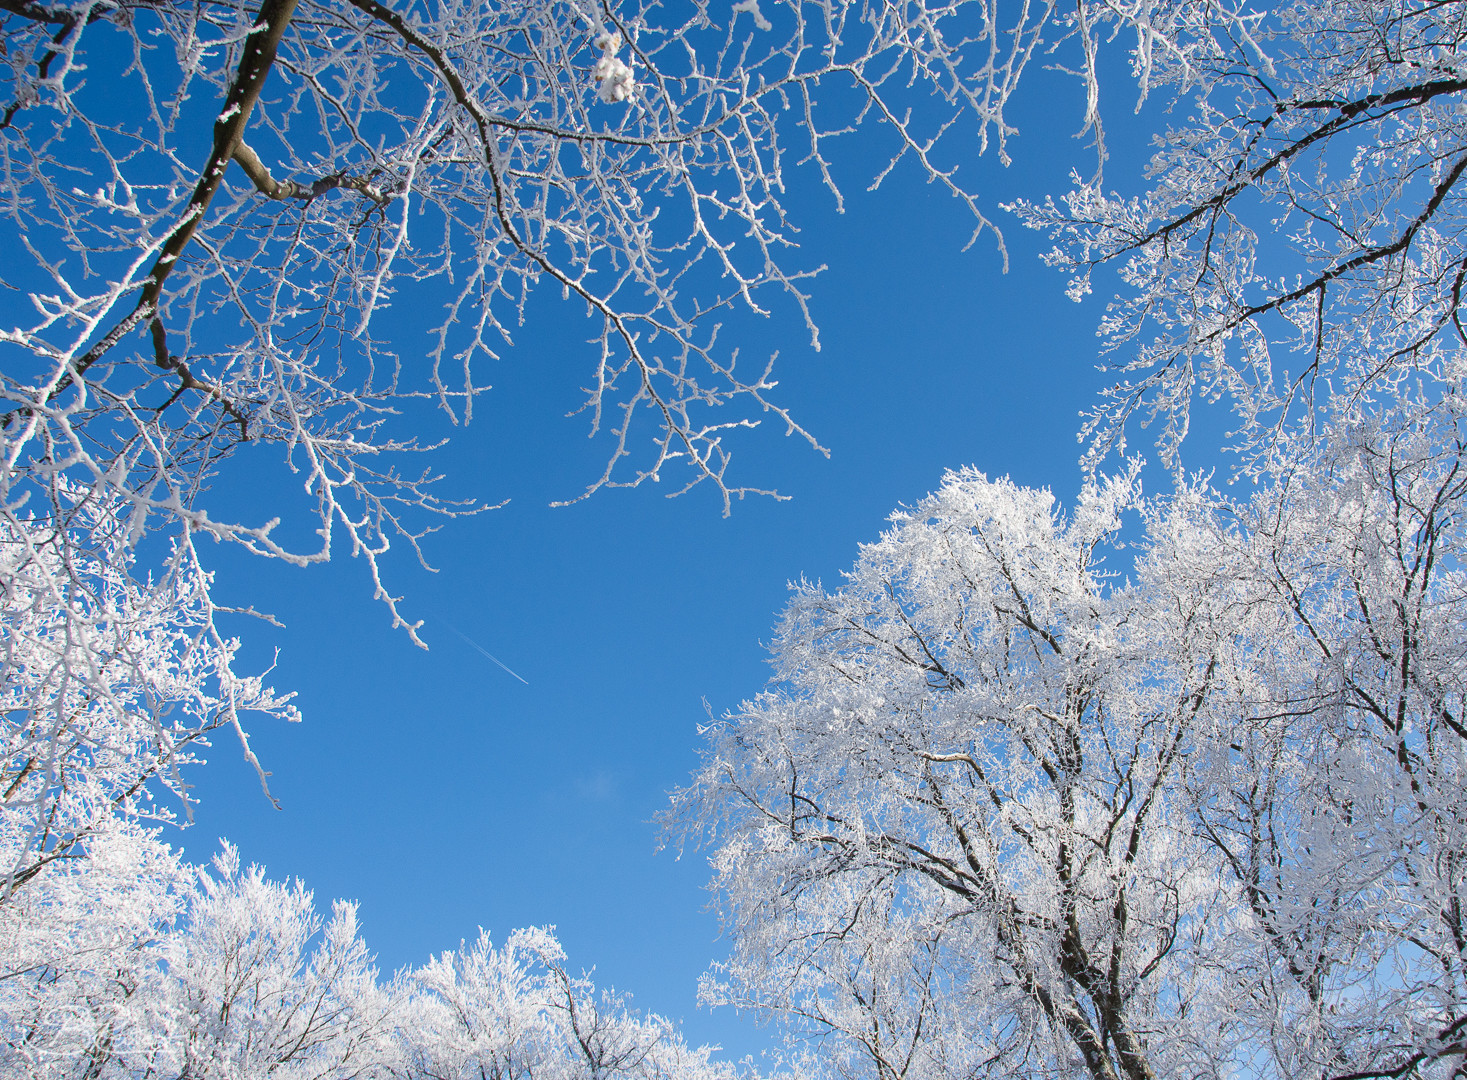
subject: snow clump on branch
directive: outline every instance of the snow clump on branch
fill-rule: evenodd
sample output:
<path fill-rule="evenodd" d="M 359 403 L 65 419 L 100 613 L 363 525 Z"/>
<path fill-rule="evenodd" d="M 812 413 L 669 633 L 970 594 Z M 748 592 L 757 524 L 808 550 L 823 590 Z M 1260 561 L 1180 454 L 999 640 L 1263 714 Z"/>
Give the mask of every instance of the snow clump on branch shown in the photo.
<path fill-rule="evenodd" d="M 602 50 L 602 55 L 592 69 L 592 77 L 598 84 L 598 95 L 603 102 L 610 104 L 631 100 L 635 97 L 636 85 L 631 67 L 616 57 L 623 43 L 622 35 L 615 32 L 604 32 L 595 39 L 595 45 Z"/>

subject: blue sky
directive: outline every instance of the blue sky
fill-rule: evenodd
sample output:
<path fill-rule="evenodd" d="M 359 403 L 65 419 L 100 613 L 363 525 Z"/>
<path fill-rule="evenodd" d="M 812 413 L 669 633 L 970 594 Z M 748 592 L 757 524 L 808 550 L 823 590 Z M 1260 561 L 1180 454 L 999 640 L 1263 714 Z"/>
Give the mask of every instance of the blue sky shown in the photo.
<path fill-rule="evenodd" d="M 829 461 L 771 426 L 741 438 L 733 467 L 742 483 L 777 487 L 792 500 L 745 499 L 726 520 L 712 490 L 668 501 L 658 487 L 606 492 L 567 508 L 547 504 L 577 494 L 599 473 L 607 449 L 571 411 L 591 361 L 578 311 L 546 294 L 504 359 L 476 373 L 494 387 L 438 457 L 446 492 L 508 505 L 446 526 L 425 545 L 437 573 L 424 573 L 404 551 L 385 560 L 390 585 L 432 648 L 424 653 L 391 628 L 362 567 L 347 558 L 307 571 L 218 550 L 219 598 L 275 613 L 286 629 L 242 623 L 248 670 L 280 650 L 274 685 L 297 690 L 306 721 L 297 728 L 257 726 L 252 735 L 284 810 L 272 810 L 230 739 L 218 739 L 209 767 L 196 770 L 197 825 L 178 839 L 201 861 L 224 835 L 278 878 L 300 876 L 323 903 L 336 896 L 359 900 L 365 936 L 386 970 L 419 962 L 486 927 L 498 941 L 518 925 L 554 924 L 574 966 L 594 969 L 598 983 L 633 993 L 635 1005 L 681 1019 L 691 1040 L 721 1042 L 732 1054 L 757 1053 L 772 1037 L 746 1019 L 697 1009 L 695 980 L 726 948 L 708 903 L 702 854 L 659 852 L 655 816 L 696 764 L 699 723 L 758 691 L 768 677 L 764 646 L 791 579 L 835 580 L 896 506 L 931 491 L 945 468 L 970 465 L 1072 498 L 1078 487 L 1076 420 L 1105 378 L 1095 370 L 1098 305 L 1066 302 L 1059 276 L 1037 265 L 1042 242 L 997 210 L 1005 198 L 1062 191 L 1070 164 L 1090 168 L 1089 151 L 1073 138 L 1083 102 L 1077 86 L 1046 75 L 1031 80 L 1010 170 L 989 157 L 977 166 L 987 208 L 1005 226 L 1013 265 L 1006 276 L 988 239 L 962 254 L 970 227 L 954 202 L 905 168 L 873 195 L 859 176 L 873 145 L 849 144 L 844 216 L 804 172 L 791 196 L 808 263 L 830 265 L 813 287 L 824 350 L 812 353 L 796 314 L 781 304 L 772 320 L 738 319 L 728 327 L 753 354 L 780 349 L 778 398 L 832 451 Z M 1135 182 L 1140 159 L 1118 131 L 1111 175 Z M 458 636 L 468 636 L 525 679 L 521 684 Z M 248 503 L 249 491 L 216 493 Z"/>

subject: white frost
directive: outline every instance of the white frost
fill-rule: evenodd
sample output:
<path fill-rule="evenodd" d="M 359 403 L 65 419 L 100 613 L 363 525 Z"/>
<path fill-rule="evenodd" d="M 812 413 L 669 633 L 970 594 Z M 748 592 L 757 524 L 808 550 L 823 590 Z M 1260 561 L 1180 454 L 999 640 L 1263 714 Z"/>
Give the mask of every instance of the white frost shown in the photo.
<path fill-rule="evenodd" d="M 598 83 L 598 95 L 602 101 L 610 104 L 629 100 L 635 96 L 636 84 L 631 67 L 616 57 L 624 41 L 619 33 L 612 32 L 599 34 L 594 43 L 602 51 L 602 55 L 593 67 L 591 73 L 592 79 Z"/>
<path fill-rule="evenodd" d="M 748 12 L 752 17 L 756 27 L 762 31 L 772 31 L 772 23 L 764 17 L 759 5 L 759 0 L 741 0 L 733 5 L 731 10 L 735 20 L 740 12 Z"/>

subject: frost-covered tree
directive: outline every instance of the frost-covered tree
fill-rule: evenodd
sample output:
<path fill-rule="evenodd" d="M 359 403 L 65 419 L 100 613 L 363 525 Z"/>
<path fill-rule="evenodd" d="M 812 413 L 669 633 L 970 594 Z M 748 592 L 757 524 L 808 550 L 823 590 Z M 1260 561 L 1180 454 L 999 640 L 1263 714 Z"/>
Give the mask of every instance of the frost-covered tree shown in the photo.
<path fill-rule="evenodd" d="M 97 832 L 82 855 L 49 867 L 0 910 L 0 1076 L 37 1078 L 177 1076 L 224 1077 L 386 1075 L 381 1069 L 392 1062 L 393 990 L 381 985 L 357 931 L 353 906 L 339 903 L 323 921 L 304 886 L 270 883 L 259 868 L 241 869 L 235 850 L 226 847 L 209 873 L 190 866 L 160 842 L 157 830 L 118 820 L 110 830 Z"/>
<path fill-rule="evenodd" d="M 7 1078 L 99 1075 L 119 1037 L 127 1038 L 147 1013 L 133 1010 L 158 992 L 151 964 L 185 906 L 192 877 L 177 855 L 135 822 L 113 819 L 69 859 L 54 861 L 0 908 L 0 1074 Z M 16 860 L 15 841 L 7 837 L 6 861 Z"/>
<path fill-rule="evenodd" d="M 1196 588 L 1195 567 L 1229 583 L 1217 616 L 1240 648 L 1228 690 L 1217 698 L 1218 734 L 1199 756 L 1192 792 L 1197 826 L 1231 871 L 1270 966 L 1253 968 L 1259 990 L 1236 995 L 1240 1016 L 1251 1004 L 1285 1075 L 1459 1075 L 1467 1054 L 1467 827 L 1467 725 L 1467 654 L 1464 508 L 1467 429 L 1459 396 L 1404 394 L 1389 407 L 1336 416 L 1328 442 L 1294 438 L 1271 487 L 1235 510 L 1233 524 L 1215 514 L 1194 543 L 1169 553 L 1181 593 Z"/>
<path fill-rule="evenodd" d="M 597 991 L 588 978 L 567 972 L 564 952 L 549 931 L 534 929 L 514 932 L 498 950 L 485 934 L 456 952 L 443 954 L 408 976 L 409 998 L 401 1031 L 405 1075 L 413 1077 L 523 1077 L 544 1080 L 731 1080 L 737 1075 L 728 1063 L 714 1061 L 709 1047 L 688 1047 L 671 1022 L 654 1014 L 638 1015 L 620 995 Z"/>
<path fill-rule="evenodd" d="M 1098 1080 L 1155 1076 L 1158 1025 L 1188 985 L 1173 946 L 1213 919 L 1217 884 L 1188 841 L 1181 774 L 1216 666 L 1191 663 L 1187 619 L 1148 609 L 1144 592 L 1108 588 L 1101 560 L 1135 491 L 1131 477 L 1090 489 L 1067 520 L 1049 495 L 966 472 L 950 476 L 939 493 L 895 517 L 896 527 L 863 551 L 842 590 L 800 585 L 775 639 L 777 684 L 711 731 L 707 760 L 679 811 L 713 830 L 715 879 L 737 944 L 731 965 L 708 987 L 713 998 L 779 1010 L 856 1054 L 848 1070 L 881 1077 L 1069 1075 L 1078 1061 Z M 1177 1038 L 1166 1052 L 1185 1056 L 1186 1040 Z"/>
<path fill-rule="evenodd" d="M 708 830 L 716 888 L 736 949 L 704 988 L 709 999 L 773 1011 L 823 1047 L 815 1063 L 876 1078 L 1085 1075 L 1100 1080 L 1239 1075 L 1352 1078 L 1456 1075 L 1467 1056 L 1467 877 L 1464 580 L 1463 416 L 1453 401 L 1340 417 L 1332 444 L 1295 443 L 1290 466 L 1247 501 L 1232 504 L 1195 487 L 1165 501 L 1138 501 L 1131 476 L 1087 489 L 1072 514 L 1061 514 L 1051 495 L 959 472 L 865 548 L 840 590 L 800 585 L 779 627 L 772 688 L 711 728 L 704 765 L 673 811 L 693 831 Z M 1102 573 L 1128 504 L 1144 519 L 1139 553 L 1124 579 Z"/>
<path fill-rule="evenodd" d="M 80 857 L 92 835 L 113 829 L 115 817 L 176 820 L 178 802 L 188 811 L 187 784 L 182 775 L 212 731 L 230 728 L 249 750 L 241 718 L 253 713 L 292 721 L 297 716 L 288 699 L 232 669 L 237 641 L 222 638 L 215 627 L 208 574 L 195 563 L 192 547 L 174 547 L 155 580 L 136 578 L 126 519 L 118 507 L 59 483 L 54 508 L 68 525 L 59 529 L 54 518 L 24 516 L 0 522 L 0 676 L 0 799 L 0 906 L 52 861 Z"/>
<path fill-rule="evenodd" d="M 208 871 L 190 867 L 160 842 L 158 833 L 121 820 L 74 860 L 53 865 L 0 909 L 0 1076 L 17 1080 L 140 1080 L 151 1077 L 193 1077 L 202 1080 L 263 1080 L 267 1077 L 308 1077 L 327 1080 L 733 1080 L 735 1070 L 685 1043 L 673 1024 L 655 1015 L 635 1013 L 619 995 L 598 992 L 587 978 L 570 974 L 554 934 L 542 929 L 515 932 L 497 949 L 486 935 L 417 969 L 381 978 L 359 933 L 354 905 L 339 903 L 323 918 L 303 884 L 270 882 L 260 867 L 241 868 L 236 850 L 226 846 Z"/>

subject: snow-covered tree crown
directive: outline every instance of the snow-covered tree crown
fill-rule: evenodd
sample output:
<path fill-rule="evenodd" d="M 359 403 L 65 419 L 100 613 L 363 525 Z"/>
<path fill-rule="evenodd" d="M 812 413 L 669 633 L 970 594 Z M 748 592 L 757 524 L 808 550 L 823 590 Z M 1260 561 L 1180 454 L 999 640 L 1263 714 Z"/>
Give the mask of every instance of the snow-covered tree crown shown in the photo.
<path fill-rule="evenodd" d="M 779 627 L 772 687 L 708 730 L 704 766 L 674 801 L 673 821 L 710 842 L 714 888 L 736 950 L 705 982 L 707 999 L 777 1013 L 797 1038 L 826 1040 L 808 1065 L 819 1075 L 949 1078 L 959 1076 L 1146 1078 L 1248 1075 L 1285 1077 L 1448 1076 L 1467 1053 L 1464 791 L 1467 787 L 1467 652 L 1462 409 L 1452 400 L 1361 413 L 1328 444 L 1301 438 L 1255 497 L 1235 503 L 1195 486 L 1165 500 L 1140 501 L 1132 477 L 1089 488 L 1067 519 L 1049 494 L 961 471 L 866 547 L 839 590 L 800 585 Z M 1145 520 L 1136 560 L 1124 578 L 1098 578 L 1094 568 L 1128 506 Z"/>

